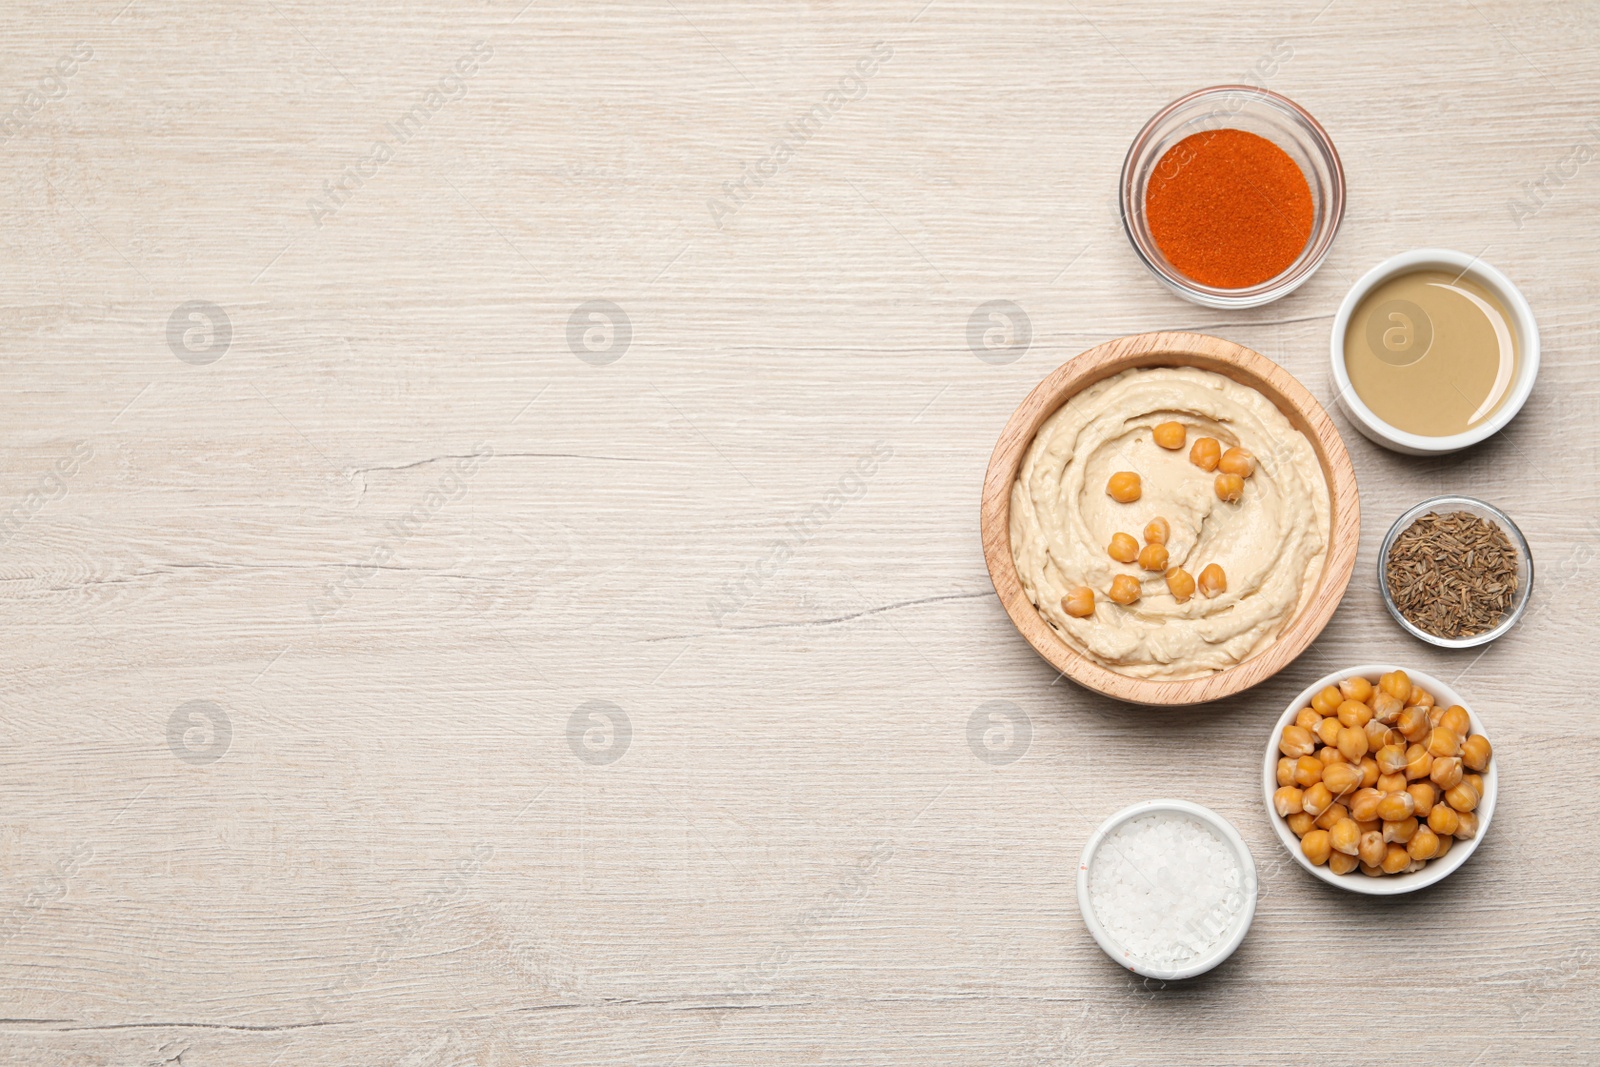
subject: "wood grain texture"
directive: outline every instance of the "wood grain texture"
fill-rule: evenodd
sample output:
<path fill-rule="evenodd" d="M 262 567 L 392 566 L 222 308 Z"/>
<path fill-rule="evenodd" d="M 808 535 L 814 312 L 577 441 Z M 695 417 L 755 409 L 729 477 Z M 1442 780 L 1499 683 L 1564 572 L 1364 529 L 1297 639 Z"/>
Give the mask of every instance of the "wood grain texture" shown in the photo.
<path fill-rule="evenodd" d="M 1108 341 L 1072 358 L 1045 378 L 1022 402 L 1003 428 L 986 472 L 980 511 L 980 531 L 987 568 L 1001 603 L 1018 630 L 1039 655 L 1068 678 L 1100 694 L 1132 703 L 1162 706 L 1192 705 L 1230 697 L 1262 682 L 1294 661 L 1325 627 L 1342 599 L 1355 563 L 1360 536 L 1359 492 L 1350 458 L 1329 415 L 1293 377 L 1266 358 L 1238 344 L 1202 334 L 1157 332 Z M 1311 444 L 1328 487 L 1330 528 L 1322 570 L 1312 594 L 1263 653 L 1204 678 L 1170 682 L 1130 677 L 1105 668 L 1064 641 L 1042 616 L 1021 583 L 1012 552 L 1010 534 L 1010 497 L 1023 460 L 1044 422 L 1071 398 L 1094 383 L 1135 367 L 1188 366 L 1223 375 L 1263 394 Z"/>
<path fill-rule="evenodd" d="M 1393 5 L 977 2 L 626 3 L 15 0 L 0 7 L 0 92 L 24 114 L 0 144 L 0 337 L 6 537 L 0 557 L 0 1063 L 40 1065 L 655 1064 L 1589 1063 L 1599 1021 L 1596 852 L 1580 845 L 1599 760 L 1597 629 L 1600 161 L 1578 162 L 1600 99 L 1600 10 L 1551 0 Z M 1374 262 L 1422 244 L 1480 253 L 1520 285 L 1539 317 L 1546 359 L 1532 400 L 1485 446 L 1429 461 L 1381 452 L 1335 413 L 1363 491 L 1362 543 L 1347 597 L 1318 642 L 1272 681 L 1198 711 L 1134 710 L 1067 684 L 1019 639 L 989 586 L 974 520 L 989 452 L 1018 401 L 1065 358 L 1110 338 L 1160 329 L 1213 333 L 1267 355 L 1330 406 L 1327 334 L 1342 294 Z M 1461 872 L 1406 901 L 1359 900 L 1309 879 L 1277 847 L 1257 787 L 1264 732 L 1303 684 L 1344 664 L 1412 662 L 1470 695 L 1505 761 L 1493 831 Z M 1117 223 L 1116 177 L 1129 141 L 1160 106 L 1195 87 L 1259 80 L 1308 108 L 1338 144 L 1351 195 L 1340 235 L 1316 278 L 1277 305 L 1225 315 L 1182 303 L 1140 266 Z M 1140 984 L 1097 949 L 1075 911 L 1072 864 L 1092 828 L 1118 807 L 1163 794 L 1196 800 L 1233 821 L 1261 863 L 1263 894 L 1251 934 L 1228 964 L 1198 982 Z M 1528 618 L 1488 649 L 1455 654 L 1412 642 L 1383 613 L 1375 578 L 1381 533 L 1412 502 L 1461 489 L 1505 507 L 1529 538 L 1540 572 Z M 1324 1006 L 1332 975 L 1403 991 L 1429 1021 L 1329 1033 Z M 1026 310 L 1032 339 L 1012 363 L 986 363 L 968 345 L 973 311 L 1002 298 Z M 584 312 L 593 300 L 622 308 L 632 333 Z"/>

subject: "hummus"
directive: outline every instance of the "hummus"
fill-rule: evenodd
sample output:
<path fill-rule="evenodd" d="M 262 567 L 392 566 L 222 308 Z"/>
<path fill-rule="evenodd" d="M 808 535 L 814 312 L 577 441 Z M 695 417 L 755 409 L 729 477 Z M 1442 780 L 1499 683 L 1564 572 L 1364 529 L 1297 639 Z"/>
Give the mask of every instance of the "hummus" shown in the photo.
<path fill-rule="evenodd" d="M 1082 390 L 1045 421 L 1023 459 L 1011 496 L 1010 543 L 1021 584 L 1042 616 L 1070 646 L 1112 671 L 1134 677 L 1169 680 L 1203 677 L 1251 658 L 1269 647 L 1312 594 L 1322 571 L 1330 534 L 1330 500 L 1327 484 L 1311 444 L 1263 394 L 1219 374 L 1192 368 L 1134 368 Z M 1125 532 L 1140 540 L 1146 524 L 1158 516 L 1170 523 L 1168 567 L 1181 567 L 1193 576 L 1214 562 L 1226 571 L 1227 590 L 1211 599 L 1199 593 L 1181 604 L 1168 590 L 1163 574 L 1113 560 L 1106 549 L 1114 533 Z M 1191 463 L 1188 452 L 1196 439 L 1208 436 L 1252 453 L 1258 462 L 1239 503 L 1224 503 L 1214 492 L 1214 475 Z M 1140 474 L 1143 494 L 1134 503 L 1118 503 L 1105 492 L 1109 476 L 1121 470 Z M 1142 582 L 1141 598 L 1128 607 L 1112 602 L 1105 593 L 1118 574 L 1132 575 Z M 1065 613 L 1061 598 L 1080 585 L 1095 590 L 1095 611 L 1081 619 Z M 1153 426 L 1176 420 L 1188 430 L 1184 448 L 1169 451 L 1153 442 Z"/>

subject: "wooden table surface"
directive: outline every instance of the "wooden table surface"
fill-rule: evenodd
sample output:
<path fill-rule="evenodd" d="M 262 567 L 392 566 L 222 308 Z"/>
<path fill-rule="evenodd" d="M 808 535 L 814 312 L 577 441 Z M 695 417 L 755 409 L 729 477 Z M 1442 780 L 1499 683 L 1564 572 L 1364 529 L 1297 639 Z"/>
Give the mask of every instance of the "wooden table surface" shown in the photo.
<path fill-rule="evenodd" d="M 0 353 L 4 390 L 0 831 L 0 1063 L 36 1065 L 634 1064 L 1591 1063 L 1600 1014 L 1595 797 L 1600 785 L 1596 334 L 1600 319 L 1600 9 L 1556 2 L 1274 3 L 626 3 L 13 0 L 0 15 L 4 210 Z M 1121 334 L 1168 328 L 1216 333 L 1276 359 L 1328 403 L 1330 319 L 1352 280 L 1387 255 L 1427 244 L 1480 253 L 1520 284 L 1541 321 L 1544 367 L 1527 409 L 1486 446 L 1431 461 L 1379 451 L 1336 415 L 1361 480 L 1364 540 L 1349 595 L 1320 641 L 1276 679 L 1225 703 L 1169 713 L 1120 705 L 1059 682 L 1010 627 L 985 574 L 976 530 L 980 481 L 1000 426 L 1033 384 L 1073 353 Z M 1411 900 L 1362 899 L 1315 883 L 1274 842 L 1257 781 L 1268 722 L 1316 674 L 1391 658 L 1456 681 L 1492 728 L 1504 784 L 1492 830 L 1466 868 Z M 1279 304 L 1227 314 L 1180 302 L 1144 271 L 1121 233 L 1114 190 L 1126 145 L 1155 109 L 1193 88 L 1241 79 L 1286 93 L 1322 120 L 1341 150 L 1351 195 L 1342 231 L 1320 274 Z M 1078 850 L 1107 813 L 1156 795 L 1190 798 L 1230 818 L 1254 850 L 1263 886 L 1253 929 L 1235 957 L 1205 978 L 1169 985 L 1138 980 L 1102 954 L 1080 922 L 1073 886 Z M 1529 617 L 1488 650 L 1448 654 L 1409 640 L 1381 609 L 1376 544 L 1404 507 L 1447 490 L 1489 498 L 1522 524 L 1540 569 Z"/>

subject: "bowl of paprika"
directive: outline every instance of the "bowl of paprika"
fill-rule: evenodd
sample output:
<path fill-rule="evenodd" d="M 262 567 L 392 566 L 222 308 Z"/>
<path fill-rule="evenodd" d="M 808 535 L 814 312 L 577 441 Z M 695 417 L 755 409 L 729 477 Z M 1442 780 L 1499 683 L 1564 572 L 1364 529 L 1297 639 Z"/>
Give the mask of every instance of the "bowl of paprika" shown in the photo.
<path fill-rule="evenodd" d="M 1220 309 L 1260 306 L 1283 297 L 1307 281 L 1324 260 L 1343 217 L 1345 194 L 1342 166 L 1330 137 L 1312 116 L 1285 96 L 1252 86 L 1226 85 L 1196 91 L 1171 103 L 1149 121 L 1131 145 L 1121 175 L 1122 222 L 1133 249 L 1149 270 L 1178 295 L 1199 304 Z"/>

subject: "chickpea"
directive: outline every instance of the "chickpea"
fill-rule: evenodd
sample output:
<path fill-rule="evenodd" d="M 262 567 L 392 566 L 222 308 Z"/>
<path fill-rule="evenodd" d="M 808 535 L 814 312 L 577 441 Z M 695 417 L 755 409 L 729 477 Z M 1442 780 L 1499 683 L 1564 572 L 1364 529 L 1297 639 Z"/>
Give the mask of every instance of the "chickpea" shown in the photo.
<path fill-rule="evenodd" d="M 1109 555 L 1115 560 L 1122 563 L 1132 563 L 1139 555 L 1139 546 L 1137 541 L 1129 534 L 1122 532 L 1116 532 L 1111 539 L 1107 550 Z"/>
<path fill-rule="evenodd" d="M 1354 857 L 1358 852 L 1360 833 L 1359 829 L 1354 821 L 1346 817 L 1339 820 L 1329 829 L 1330 847 L 1333 851 Z"/>
<path fill-rule="evenodd" d="M 1428 777 L 1431 772 L 1434 759 L 1422 744 L 1412 744 L 1407 749 L 1405 755 L 1406 760 L 1404 773 L 1406 778 L 1412 780 Z"/>
<path fill-rule="evenodd" d="M 1375 786 L 1379 791 L 1385 794 L 1404 790 L 1406 783 L 1404 774 L 1380 774 Z"/>
<path fill-rule="evenodd" d="M 1403 791 L 1387 792 L 1380 801 L 1378 807 L 1378 816 L 1386 822 L 1394 822 L 1406 819 L 1414 814 L 1415 804 L 1414 798 L 1408 793 Z"/>
<path fill-rule="evenodd" d="M 1454 842 L 1454 838 L 1450 836 L 1440 835 L 1438 841 L 1438 850 L 1433 859 L 1442 859 L 1450 849 Z"/>
<path fill-rule="evenodd" d="M 1476 836 L 1479 826 L 1479 818 L 1475 812 L 1463 812 L 1457 811 L 1458 826 L 1453 838 L 1460 840 L 1467 840 Z"/>
<path fill-rule="evenodd" d="M 1108 595 L 1114 602 L 1126 606 L 1130 605 L 1138 601 L 1142 593 L 1142 586 L 1138 579 L 1130 575 L 1120 574 L 1113 578 Z"/>
<path fill-rule="evenodd" d="M 1342 797 L 1353 792 L 1360 787 L 1362 776 L 1359 766 L 1349 763 L 1339 763 L 1325 767 L 1322 772 L 1321 780 L 1335 796 Z"/>
<path fill-rule="evenodd" d="M 1193 577 L 1181 567 L 1173 567 L 1167 571 L 1165 578 L 1169 591 L 1179 603 L 1185 603 L 1193 596 L 1196 590 L 1196 583 Z"/>
<path fill-rule="evenodd" d="M 1330 852 L 1328 864 L 1329 870 L 1338 875 L 1348 874 L 1359 866 L 1359 861 L 1356 856 L 1337 851 Z"/>
<path fill-rule="evenodd" d="M 1407 845 L 1407 853 L 1413 860 L 1427 860 L 1436 856 L 1439 848 L 1439 837 L 1429 828 L 1425 826 L 1417 828 Z"/>
<path fill-rule="evenodd" d="M 1291 725 L 1283 727 L 1283 736 L 1278 739 L 1278 751 L 1292 759 L 1298 759 L 1302 756 L 1309 756 L 1318 747 L 1311 739 L 1311 731 L 1298 726 Z"/>
<path fill-rule="evenodd" d="M 1383 871 L 1388 874 L 1396 874 L 1402 872 L 1411 863 L 1411 858 L 1402 846 L 1395 844 L 1389 844 L 1386 849 L 1386 853 L 1381 865 Z"/>
<path fill-rule="evenodd" d="M 1364 703 L 1345 699 L 1339 706 L 1336 713 L 1342 725 L 1348 727 L 1363 727 L 1373 719 L 1373 709 Z"/>
<path fill-rule="evenodd" d="M 1480 734 L 1469 735 L 1462 745 L 1461 755 L 1464 765 L 1474 772 L 1480 772 L 1486 769 L 1492 756 L 1492 747 L 1487 738 Z"/>
<path fill-rule="evenodd" d="M 1374 719 L 1368 722 L 1363 729 L 1367 739 L 1369 752 L 1375 752 L 1388 745 L 1388 729 Z"/>
<path fill-rule="evenodd" d="M 1364 788 L 1374 786 L 1380 776 L 1380 771 L 1375 760 L 1369 756 L 1361 759 L 1359 766 L 1362 773 L 1362 784 Z"/>
<path fill-rule="evenodd" d="M 1345 698 L 1339 689 L 1329 686 L 1324 688 L 1314 695 L 1310 703 L 1313 709 L 1325 717 L 1335 715 L 1338 707 Z"/>
<path fill-rule="evenodd" d="M 1219 465 L 1222 451 L 1219 443 L 1216 439 L 1208 437 L 1201 437 L 1194 443 L 1189 455 L 1190 461 L 1195 465 L 1208 472 L 1216 470 Z"/>
<path fill-rule="evenodd" d="M 1242 499 L 1244 487 L 1243 478 L 1236 474 L 1218 474 L 1214 481 L 1214 487 L 1217 497 L 1225 503 L 1237 503 Z"/>
<path fill-rule="evenodd" d="M 1291 830 L 1297 837 L 1302 838 L 1314 828 L 1315 818 L 1308 813 L 1302 812 L 1287 816 L 1286 821 Z"/>
<path fill-rule="evenodd" d="M 1149 544 L 1166 544 L 1170 535 L 1170 526 L 1167 520 L 1161 517 L 1156 517 L 1147 524 L 1143 533 L 1145 541 Z"/>
<path fill-rule="evenodd" d="M 1320 829 L 1329 830 L 1339 821 L 1348 817 L 1348 811 L 1343 804 L 1335 802 L 1328 807 L 1322 814 L 1315 817 L 1315 827 Z"/>
<path fill-rule="evenodd" d="M 1256 466 L 1255 457 L 1245 449 L 1238 447 L 1233 447 L 1226 450 L 1219 459 L 1218 470 L 1226 474 L 1236 475 L 1242 478 L 1248 478 L 1255 472 Z"/>
<path fill-rule="evenodd" d="M 1444 792 L 1444 800 L 1447 805 L 1458 812 L 1471 812 L 1476 808 L 1481 798 L 1471 785 L 1463 781 Z"/>
<path fill-rule="evenodd" d="M 1321 866 L 1326 864 L 1332 851 L 1329 831 L 1319 829 L 1308 832 L 1301 840 L 1302 851 L 1308 860 L 1315 866 Z"/>
<path fill-rule="evenodd" d="M 1080 586 L 1072 589 L 1062 599 L 1061 607 L 1068 616 L 1078 618 L 1088 617 L 1095 612 L 1095 595 L 1092 589 Z"/>
<path fill-rule="evenodd" d="M 1465 738 L 1471 733 L 1471 726 L 1470 717 L 1466 709 L 1458 705 L 1452 705 L 1443 712 L 1439 723 L 1440 727 L 1450 730 L 1460 737 Z"/>
<path fill-rule="evenodd" d="M 1356 820 L 1359 828 L 1364 833 L 1376 831 L 1381 833 L 1382 827 L 1382 821 L 1375 818 L 1371 820 Z"/>
<path fill-rule="evenodd" d="M 1336 745 L 1338 735 L 1341 725 L 1336 717 L 1331 716 L 1322 720 L 1314 729 L 1316 736 L 1326 745 Z"/>
<path fill-rule="evenodd" d="M 1285 786 L 1278 789 L 1274 795 L 1274 807 L 1280 817 L 1286 817 L 1303 811 L 1303 791 L 1293 786 Z"/>
<path fill-rule="evenodd" d="M 1438 793 L 1436 787 L 1429 782 L 1414 782 L 1406 787 L 1406 791 L 1412 795 L 1415 803 L 1415 814 L 1420 818 L 1427 818 L 1437 802 Z"/>
<path fill-rule="evenodd" d="M 1481 799 L 1485 794 L 1485 789 L 1483 777 L 1475 773 L 1467 773 L 1463 775 L 1463 782 L 1470 783 Z"/>
<path fill-rule="evenodd" d="M 1323 717 L 1319 715 L 1311 708 L 1305 707 L 1298 711 L 1293 724 L 1314 732 L 1317 725 L 1321 722 Z"/>
<path fill-rule="evenodd" d="M 1387 726 L 1395 725 L 1403 709 L 1401 702 L 1388 693 L 1376 692 L 1369 701 L 1378 720 Z"/>
<path fill-rule="evenodd" d="M 1382 774 L 1392 774 L 1401 772 L 1406 766 L 1405 752 L 1397 746 L 1393 745 L 1386 745 L 1378 750 L 1376 754 L 1377 766 Z"/>
<path fill-rule="evenodd" d="M 1453 836 L 1459 826 L 1459 817 L 1457 812 L 1446 804 L 1436 804 L 1428 815 L 1428 825 L 1437 834 L 1441 836 Z"/>
<path fill-rule="evenodd" d="M 1314 818 L 1322 814 L 1334 804 L 1334 798 L 1326 786 L 1319 782 L 1304 790 L 1302 798 L 1302 804 L 1303 810 Z"/>
<path fill-rule="evenodd" d="M 1368 822 L 1377 818 L 1378 806 L 1383 796 L 1378 790 L 1367 787 L 1363 787 L 1353 794 L 1350 804 L 1350 811 L 1353 818 L 1360 822 Z"/>
<path fill-rule="evenodd" d="M 1403 700 L 1409 696 L 1411 688 L 1410 680 L 1404 671 L 1397 670 L 1382 675 L 1380 679 L 1379 688 L 1397 698 Z"/>
<path fill-rule="evenodd" d="M 1338 688 L 1345 699 L 1369 703 L 1375 687 L 1365 678 L 1360 676 L 1354 676 L 1339 683 Z"/>
<path fill-rule="evenodd" d="M 1325 767 L 1348 762 L 1336 747 L 1322 746 L 1313 754 Z"/>
<path fill-rule="evenodd" d="M 1380 877 L 1384 876 L 1386 872 L 1379 866 L 1373 866 L 1363 863 L 1360 868 L 1361 872 L 1365 875 L 1371 877 Z"/>
<path fill-rule="evenodd" d="M 1448 791 L 1461 782 L 1463 775 L 1462 767 L 1460 759 L 1455 757 L 1440 757 L 1435 759 L 1428 778 L 1442 790 Z"/>
<path fill-rule="evenodd" d="M 1368 740 L 1364 731 L 1359 728 L 1340 728 L 1337 746 L 1339 751 L 1348 760 L 1357 761 L 1368 753 Z"/>
<path fill-rule="evenodd" d="M 1198 580 L 1199 591 L 1208 598 L 1212 598 L 1225 592 L 1227 588 L 1226 576 L 1222 567 L 1215 562 L 1206 566 L 1201 573 Z"/>
<path fill-rule="evenodd" d="M 1385 841 L 1389 843 L 1405 844 L 1409 842 L 1419 827 L 1419 821 L 1414 815 L 1401 820 L 1383 822 L 1383 832 Z"/>
<path fill-rule="evenodd" d="M 1164 449 L 1171 450 L 1177 450 L 1182 448 L 1186 440 L 1186 428 L 1180 423 L 1173 420 L 1156 425 L 1153 429 L 1153 437 L 1156 444 Z"/>
<path fill-rule="evenodd" d="M 1439 727 L 1442 721 L 1444 714 L 1447 709 L 1441 706 L 1435 705 L 1427 709 L 1428 720 L 1430 728 L 1435 728 Z"/>
<path fill-rule="evenodd" d="M 1121 471 L 1111 475 L 1107 484 L 1107 493 L 1115 500 L 1120 503 L 1131 503 L 1139 500 L 1142 494 L 1140 475 L 1133 472 Z"/>
<path fill-rule="evenodd" d="M 1369 831 L 1361 834 L 1358 844 L 1358 855 L 1362 863 L 1367 866 L 1376 867 L 1380 864 L 1387 850 L 1381 831 Z"/>
<path fill-rule="evenodd" d="M 1303 789 L 1308 788 L 1322 781 L 1324 768 L 1322 763 L 1313 756 L 1304 756 L 1298 758 L 1293 776 L 1294 784 Z"/>
<path fill-rule="evenodd" d="M 1432 730 L 1426 743 L 1429 753 L 1435 757 L 1451 757 L 1458 756 L 1460 752 L 1461 742 L 1460 736 L 1453 731 L 1440 725 Z"/>
<path fill-rule="evenodd" d="M 1166 571 L 1168 562 L 1168 551 L 1164 544 L 1157 543 L 1146 544 L 1138 554 L 1138 563 L 1142 569 L 1150 571 Z"/>
<path fill-rule="evenodd" d="M 1430 730 L 1426 708 L 1409 707 L 1402 710 L 1393 724 L 1409 742 L 1420 742 L 1426 737 Z"/>
<path fill-rule="evenodd" d="M 1418 685 L 1413 684 L 1410 692 L 1405 700 L 1406 705 L 1430 707 L 1434 704 L 1434 697 Z"/>
<path fill-rule="evenodd" d="M 1278 758 L 1276 772 L 1276 781 L 1279 786 L 1286 786 L 1294 784 L 1294 770 L 1297 761 L 1286 756 Z"/>

